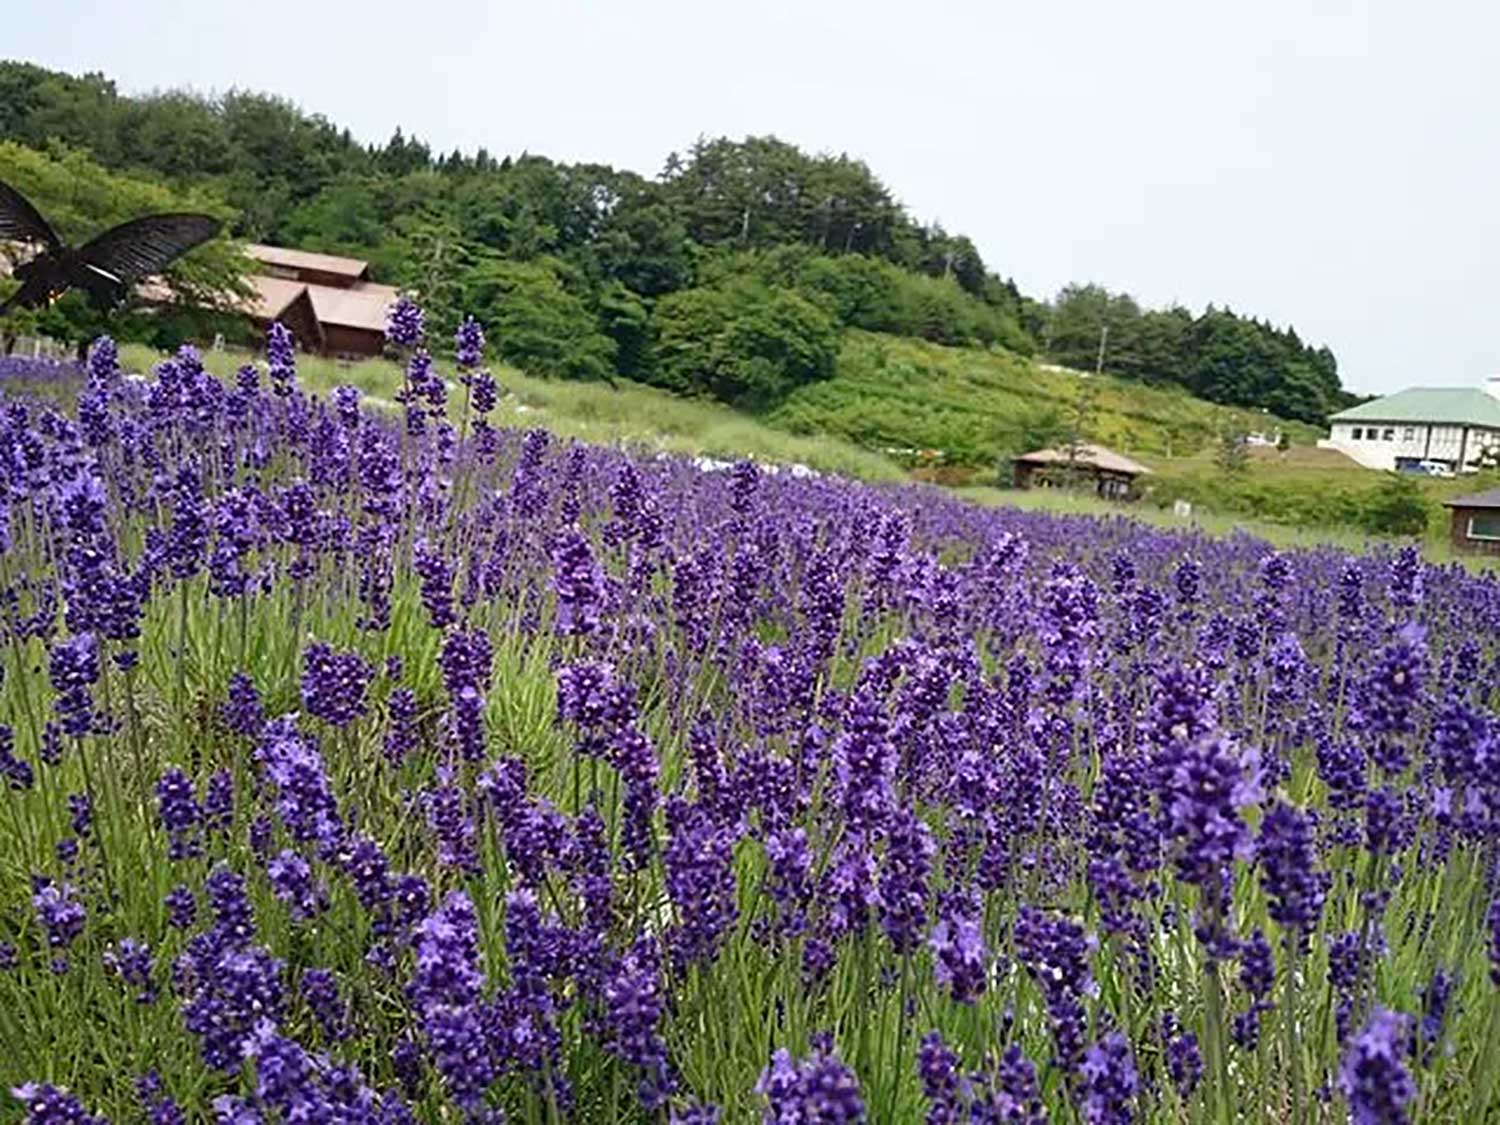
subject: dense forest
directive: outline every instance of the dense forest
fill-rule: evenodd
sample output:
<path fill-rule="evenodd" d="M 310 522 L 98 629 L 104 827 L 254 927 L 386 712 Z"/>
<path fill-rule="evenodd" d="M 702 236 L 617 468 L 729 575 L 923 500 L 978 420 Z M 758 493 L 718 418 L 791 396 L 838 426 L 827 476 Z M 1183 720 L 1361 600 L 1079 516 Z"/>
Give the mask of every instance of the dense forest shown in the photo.
<path fill-rule="evenodd" d="M 811 155 L 772 137 L 700 139 L 650 176 L 597 164 L 564 164 L 533 154 L 439 153 L 398 129 L 384 145 L 362 145 L 346 130 L 272 95 L 234 91 L 213 98 L 179 91 L 124 97 L 104 75 L 70 76 L 25 63 L 0 61 L 0 173 L 46 208 L 78 202 L 57 187 L 59 168 L 80 179 L 94 165 L 100 179 L 223 209 L 237 237 L 368 258 L 378 278 L 420 294 L 438 330 L 450 330 L 467 311 L 491 325 L 503 357 L 538 373 L 577 378 L 624 376 L 755 408 L 834 370 L 842 327 L 855 327 L 964 346 L 997 347 L 1091 369 L 1103 326 L 1110 326 L 1104 366 L 1127 377 L 1184 385 L 1204 398 L 1317 422 L 1345 402 L 1332 352 L 1305 346 L 1295 334 L 1221 309 L 1141 311 L 1132 299 L 1090 286 L 1068 288 L 1053 303 L 1031 300 L 984 260 L 970 239 L 915 220 L 864 163 L 844 155 Z M 108 218 L 83 206 L 78 222 Z"/>

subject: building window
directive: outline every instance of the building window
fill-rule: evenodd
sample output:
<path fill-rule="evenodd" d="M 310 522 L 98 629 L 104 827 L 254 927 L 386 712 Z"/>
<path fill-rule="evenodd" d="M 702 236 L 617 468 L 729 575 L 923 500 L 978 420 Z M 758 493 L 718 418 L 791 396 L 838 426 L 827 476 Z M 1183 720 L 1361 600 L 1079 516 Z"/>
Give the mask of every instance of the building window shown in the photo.
<path fill-rule="evenodd" d="M 1416 440 L 1416 431 L 1414 427 L 1406 427 L 1403 431 L 1403 441 L 1410 442 Z"/>
<path fill-rule="evenodd" d="M 1351 440 L 1361 440 L 1363 433 L 1363 427 L 1353 427 L 1351 433 Z"/>
<path fill-rule="evenodd" d="M 1468 530 L 1467 537 L 1471 540 L 1500 541 L 1500 511 L 1471 514 L 1468 523 Z"/>
<path fill-rule="evenodd" d="M 1395 440 L 1395 428 L 1387 428 L 1383 431 L 1382 440 L 1389 442 Z"/>

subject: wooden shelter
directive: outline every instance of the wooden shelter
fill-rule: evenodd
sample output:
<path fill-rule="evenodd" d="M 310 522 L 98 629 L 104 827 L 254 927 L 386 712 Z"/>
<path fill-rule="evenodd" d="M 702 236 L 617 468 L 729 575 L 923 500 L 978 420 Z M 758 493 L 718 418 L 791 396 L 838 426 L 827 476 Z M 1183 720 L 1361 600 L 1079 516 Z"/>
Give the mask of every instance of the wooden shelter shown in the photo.
<path fill-rule="evenodd" d="M 277 319 L 291 329 L 301 348 L 321 354 L 348 357 L 367 357 L 382 353 L 387 312 L 398 297 L 397 289 L 370 281 L 368 263 L 362 260 L 259 244 L 247 245 L 246 254 L 260 265 L 262 271 L 248 279 L 256 291 L 244 311 L 263 333 Z"/>
<path fill-rule="evenodd" d="M 1110 499 L 1130 499 L 1136 495 L 1136 482 L 1139 477 L 1152 473 L 1149 468 L 1104 447 L 1092 444 L 1080 444 L 1040 450 L 1018 456 L 1012 459 L 1014 486 L 1019 489 L 1038 487 L 1067 487 L 1086 481 L 1100 496 Z"/>
<path fill-rule="evenodd" d="M 1500 556 L 1500 488 L 1493 488 L 1485 491 L 1444 501 L 1451 513 L 1450 536 L 1452 545 L 1456 551 Z"/>

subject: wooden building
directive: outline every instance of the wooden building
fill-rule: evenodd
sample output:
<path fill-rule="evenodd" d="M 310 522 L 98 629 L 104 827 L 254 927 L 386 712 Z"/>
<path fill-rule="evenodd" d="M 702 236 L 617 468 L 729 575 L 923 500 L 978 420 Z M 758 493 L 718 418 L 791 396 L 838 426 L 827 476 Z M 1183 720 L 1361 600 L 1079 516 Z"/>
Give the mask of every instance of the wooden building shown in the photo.
<path fill-rule="evenodd" d="M 1151 474 L 1151 469 L 1102 446 L 1082 443 L 1075 446 L 1039 450 L 1012 458 L 1014 488 L 1023 489 L 1038 487 L 1073 487 L 1086 482 L 1099 496 L 1111 499 L 1129 499 L 1137 495 L 1136 484 L 1139 477 Z"/>
<path fill-rule="evenodd" d="M 1450 537 L 1454 549 L 1461 552 L 1500 555 L 1500 488 L 1493 488 L 1483 492 L 1455 498 L 1444 502 L 1451 512 Z"/>
<path fill-rule="evenodd" d="M 398 296 L 397 289 L 370 281 L 367 261 L 254 243 L 245 247 L 247 255 L 258 263 L 261 271 L 248 279 L 256 293 L 246 304 L 246 313 L 263 333 L 277 319 L 290 328 L 302 349 L 324 355 L 359 358 L 382 353 L 387 312 Z"/>

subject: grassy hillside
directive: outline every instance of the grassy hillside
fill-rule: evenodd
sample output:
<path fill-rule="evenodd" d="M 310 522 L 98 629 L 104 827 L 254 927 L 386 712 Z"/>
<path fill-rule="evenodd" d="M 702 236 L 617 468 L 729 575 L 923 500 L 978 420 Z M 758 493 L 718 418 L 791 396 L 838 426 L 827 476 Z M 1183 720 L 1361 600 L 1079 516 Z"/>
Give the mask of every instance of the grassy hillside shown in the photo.
<path fill-rule="evenodd" d="M 600 444 L 620 445 L 728 460 L 747 457 L 766 463 L 806 465 L 817 470 L 873 481 L 904 479 L 905 472 L 889 458 L 835 438 L 796 435 L 769 427 L 753 418 L 716 403 L 685 398 L 654 388 L 618 379 L 616 389 L 602 383 L 539 379 L 502 365 L 493 368 L 506 393 L 496 411 L 495 424 L 520 428 L 540 427 L 561 435 Z M 298 361 L 299 380 L 308 391 L 326 393 L 339 384 L 352 384 L 371 397 L 391 405 L 404 377 L 396 363 L 378 359 L 352 364 L 301 355 Z M 204 352 L 205 367 L 221 378 L 228 378 L 250 357 L 238 351 Z M 157 352 L 135 344 L 120 348 L 126 370 L 146 371 L 163 357 Z"/>
<path fill-rule="evenodd" d="M 1089 437 L 1127 453 L 1176 457 L 1207 449 L 1224 427 L 1234 423 L 1251 430 L 1285 429 L 1296 444 L 1312 444 L 1320 434 L 1314 427 L 1200 401 L 1183 390 L 1050 369 L 1007 351 L 952 348 L 908 338 L 847 331 L 834 379 L 799 388 L 766 416 L 771 424 L 797 434 L 829 434 L 873 450 L 916 448 L 941 451 L 945 464 L 990 467 L 1003 452 L 1010 450 L 1029 422 L 1049 413 L 1064 417 L 1078 400 L 1085 377 L 1095 394 Z"/>

